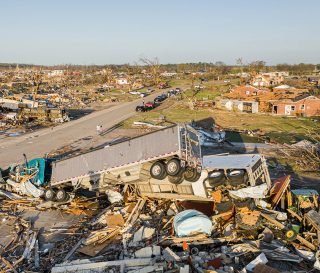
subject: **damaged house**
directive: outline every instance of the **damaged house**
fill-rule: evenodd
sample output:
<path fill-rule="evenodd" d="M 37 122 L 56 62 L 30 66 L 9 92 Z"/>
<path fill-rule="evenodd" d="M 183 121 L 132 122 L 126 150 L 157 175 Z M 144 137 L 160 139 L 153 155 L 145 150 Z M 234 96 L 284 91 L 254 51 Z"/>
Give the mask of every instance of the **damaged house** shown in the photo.
<path fill-rule="evenodd" d="M 275 87 L 271 90 L 268 88 L 258 88 L 253 86 L 247 85 L 242 86 L 238 86 L 233 89 L 228 93 L 224 94 L 224 98 L 231 100 L 236 100 L 250 102 L 250 101 L 257 102 L 259 107 L 259 112 L 272 112 L 272 108 L 273 102 L 277 102 L 290 100 L 290 101 L 298 97 L 305 96 L 309 96 L 309 92 L 308 89 L 301 89 L 286 85 L 282 85 Z M 230 110 L 230 106 L 225 107 Z"/>
<path fill-rule="evenodd" d="M 221 100 L 216 101 L 216 107 L 221 109 L 225 109 L 231 111 L 237 111 L 249 113 L 258 113 L 259 111 L 259 102 L 255 101 L 244 101 L 240 100 L 224 99 L 219 99 Z"/>
<path fill-rule="evenodd" d="M 67 113 L 64 109 L 56 108 L 48 108 L 44 107 L 44 108 L 39 107 L 39 101 L 36 101 L 22 98 L 17 100 L 13 99 L 4 98 L 0 98 L 0 105 L 1 117 L 3 121 L 10 123 L 13 121 L 17 122 L 38 120 L 44 122 L 48 121 L 51 122 L 64 122 L 69 120 Z"/>
<path fill-rule="evenodd" d="M 289 100 L 280 100 L 272 102 L 272 114 L 278 115 L 293 116 L 302 116 L 307 117 L 316 116 L 320 116 L 320 98 L 313 96 L 305 96 L 303 97 L 296 97 L 295 99 Z"/>
<path fill-rule="evenodd" d="M 284 77 L 288 76 L 288 73 L 286 72 L 272 72 L 268 73 L 265 73 L 259 74 L 253 77 L 252 81 L 251 79 L 251 83 L 253 86 L 262 87 L 269 87 L 281 84 L 284 80 Z"/>

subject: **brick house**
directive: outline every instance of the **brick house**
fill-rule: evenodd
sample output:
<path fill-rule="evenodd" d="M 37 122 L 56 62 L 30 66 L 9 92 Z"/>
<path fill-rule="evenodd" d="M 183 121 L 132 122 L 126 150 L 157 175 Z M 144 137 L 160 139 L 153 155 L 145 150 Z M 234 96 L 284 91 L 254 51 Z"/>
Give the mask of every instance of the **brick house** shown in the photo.
<path fill-rule="evenodd" d="M 264 102 L 271 99 L 273 99 L 273 95 L 271 91 L 268 89 L 264 89 L 258 88 L 248 85 L 243 85 L 245 86 L 240 86 L 236 87 L 229 93 L 224 94 L 223 98 L 233 99 L 243 101 L 254 101 L 258 102 L 259 106 L 259 110 L 263 112 L 267 110 L 269 106 Z"/>
<path fill-rule="evenodd" d="M 237 99 L 244 98 L 254 96 L 258 96 L 262 94 L 270 92 L 270 90 L 265 90 L 259 89 L 255 87 L 249 85 L 245 85 L 243 86 L 239 86 L 233 89 L 230 94 L 229 96 L 235 98 L 239 98 Z"/>
<path fill-rule="evenodd" d="M 272 102 L 272 113 L 276 115 L 295 116 L 304 116 L 308 117 L 313 116 L 320 116 L 320 98 L 318 98 L 314 96 L 308 96 L 303 98 L 299 97 L 293 100 L 289 100 L 277 101 Z"/>

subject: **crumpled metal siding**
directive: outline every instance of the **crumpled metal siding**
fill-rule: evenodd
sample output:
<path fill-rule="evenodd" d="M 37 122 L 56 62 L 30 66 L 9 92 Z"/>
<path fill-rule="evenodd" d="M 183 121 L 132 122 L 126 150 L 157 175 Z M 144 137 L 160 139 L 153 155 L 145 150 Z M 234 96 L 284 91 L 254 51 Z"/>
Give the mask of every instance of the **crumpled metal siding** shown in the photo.
<path fill-rule="evenodd" d="M 80 176 L 90 175 L 90 174 L 112 168 L 145 160 L 151 158 L 179 151 L 179 126 L 174 126 L 141 136 L 113 145 L 97 150 L 83 154 L 64 160 L 54 162 L 53 166 L 51 183 L 54 184 L 60 181 L 62 181 Z"/>

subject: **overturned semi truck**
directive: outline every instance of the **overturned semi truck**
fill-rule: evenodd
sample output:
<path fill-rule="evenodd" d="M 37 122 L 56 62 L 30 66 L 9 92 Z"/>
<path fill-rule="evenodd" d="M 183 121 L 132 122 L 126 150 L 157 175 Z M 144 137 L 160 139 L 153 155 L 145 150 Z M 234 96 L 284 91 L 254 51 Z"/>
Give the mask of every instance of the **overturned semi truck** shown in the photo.
<path fill-rule="evenodd" d="M 265 160 L 261 155 L 253 154 L 231 155 L 227 154 L 219 155 L 202 155 L 201 133 L 189 125 L 185 124 L 175 125 L 113 144 L 108 145 L 102 148 L 61 160 L 43 159 L 33 159 L 32 170 L 26 161 L 23 167 L 15 168 L 20 171 L 30 168 L 29 172 L 24 170 L 21 174 L 26 174 L 45 172 L 44 179 L 38 179 L 36 185 L 45 189 L 44 196 L 47 200 L 65 201 L 68 197 L 69 193 L 81 188 L 97 191 L 104 191 L 110 187 L 129 184 L 134 187 L 142 195 L 153 197 L 159 197 L 176 198 L 177 196 L 191 200 L 205 200 L 212 199 L 212 191 L 222 185 L 227 185 L 229 189 L 236 189 L 240 187 L 253 186 L 264 184 L 269 188 L 271 184 Z M 39 166 L 46 166 L 36 171 L 37 161 Z M 20 175 L 15 172 L 15 176 Z"/>
<path fill-rule="evenodd" d="M 93 151 L 68 158 L 52 162 L 52 170 L 49 186 L 45 192 L 45 199 L 61 201 L 67 198 L 68 192 L 81 188 L 86 188 L 90 190 L 102 191 L 111 186 L 129 184 L 135 187 L 141 194 L 156 197 L 184 195 L 187 199 L 206 200 L 210 197 L 210 190 L 224 183 L 234 185 L 246 184 L 252 186 L 264 183 L 270 187 L 271 182 L 265 160 L 262 156 L 256 154 L 252 155 L 213 155 L 203 156 L 199 132 L 189 125 L 181 124 L 165 128 Z"/>

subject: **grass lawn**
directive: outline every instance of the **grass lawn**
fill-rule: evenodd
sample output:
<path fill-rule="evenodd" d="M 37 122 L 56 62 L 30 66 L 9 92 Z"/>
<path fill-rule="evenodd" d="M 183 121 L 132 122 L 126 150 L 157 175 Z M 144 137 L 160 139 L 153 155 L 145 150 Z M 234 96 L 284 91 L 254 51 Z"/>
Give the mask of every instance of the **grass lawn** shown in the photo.
<path fill-rule="evenodd" d="M 276 141 L 282 143 L 287 143 L 299 141 L 305 137 L 309 130 L 320 130 L 320 121 L 317 122 L 310 118 L 282 117 L 259 114 L 251 114 L 213 109 L 191 110 L 185 102 L 176 101 L 173 99 L 169 99 L 157 108 L 149 112 L 143 113 L 138 113 L 133 117 L 125 121 L 125 127 L 130 128 L 134 121 L 141 121 L 152 122 L 160 120 L 160 116 L 165 116 L 167 121 L 176 122 L 189 122 L 193 120 L 199 120 L 204 118 L 211 117 L 214 119 L 216 124 L 227 130 L 249 130 L 253 131 L 258 130 L 262 131 L 272 141 Z M 229 133 L 228 135 L 231 141 L 263 142 L 263 140 L 256 137 L 251 137 L 245 134 L 240 134 L 240 138 L 239 140 L 239 134 L 233 134 Z"/>

